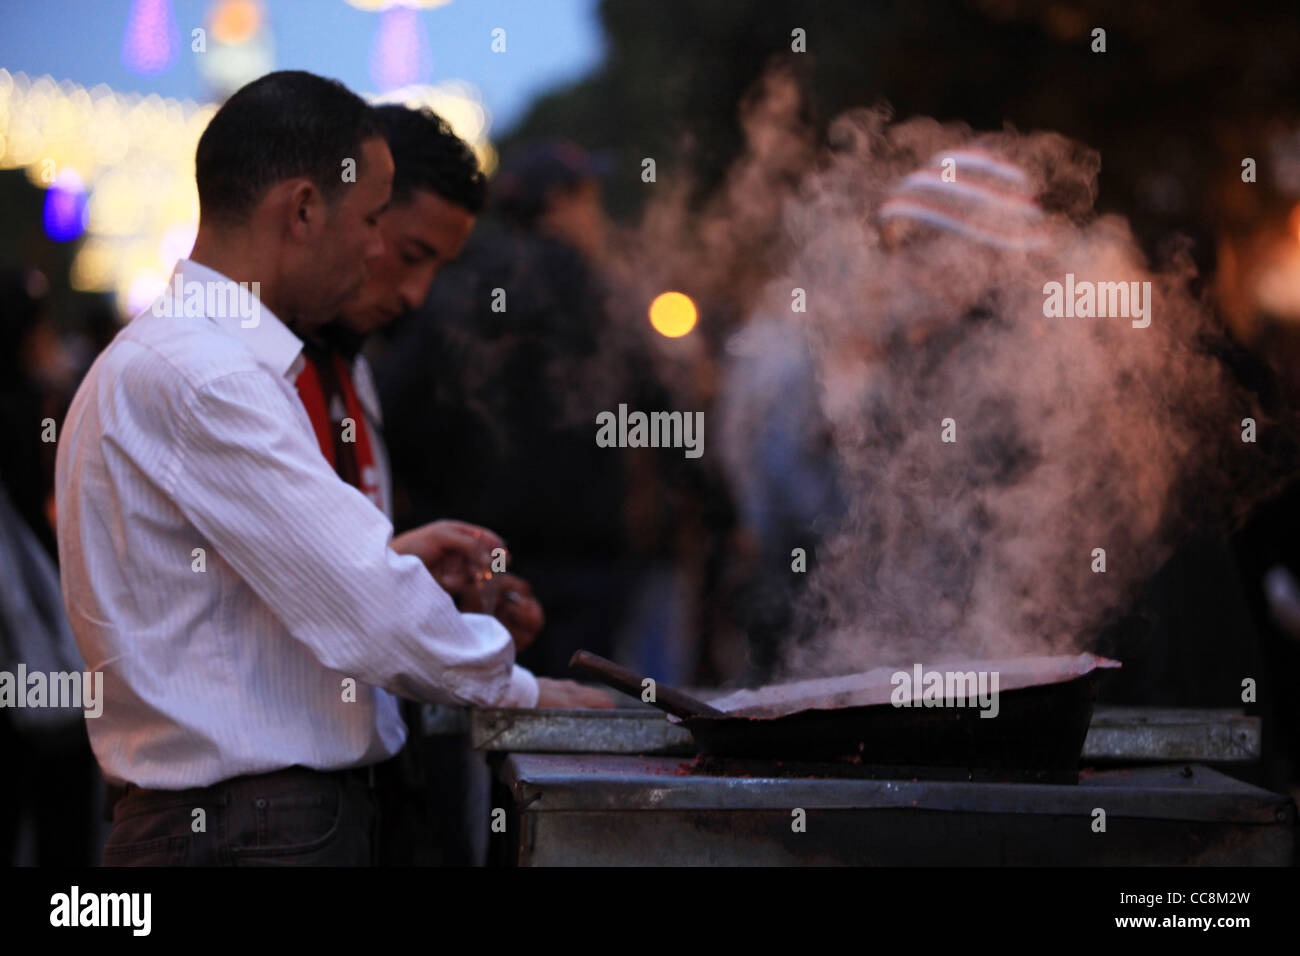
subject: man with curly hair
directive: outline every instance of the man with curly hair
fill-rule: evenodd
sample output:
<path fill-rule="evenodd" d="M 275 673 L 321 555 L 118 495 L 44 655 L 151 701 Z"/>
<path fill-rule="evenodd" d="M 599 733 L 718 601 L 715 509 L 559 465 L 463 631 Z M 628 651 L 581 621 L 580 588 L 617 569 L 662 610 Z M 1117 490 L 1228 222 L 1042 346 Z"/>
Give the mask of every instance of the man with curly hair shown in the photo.
<path fill-rule="evenodd" d="M 371 370 L 361 350 L 369 336 L 425 302 L 436 275 L 461 254 L 485 202 L 486 182 L 472 149 L 434 111 L 383 105 L 373 110 L 392 153 L 395 169 L 391 202 L 379 218 L 384 252 L 367 260 L 367 282 L 339 308 L 336 318 L 305 343 L 306 364 L 296 383 L 323 452 L 341 476 L 393 517 L 392 480 L 383 438 L 381 409 Z M 399 758 L 380 768 L 381 816 L 379 862 L 392 864 L 466 864 L 481 861 L 485 852 L 487 771 L 482 759 L 470 750 L 457 709 L 405 700 L 402 704 L 409 740 Z M 529 645 L 543 624 L 543 612 L 526 581 L 508 573 L 475 571 L 461 556 L 469 554 L 504 557 L 504 542 L 488 529 L 453 520 L 437 520 L 398 535 L 403 551 L 421 555 L 462 611 L 494 614 L 509 630 L 519 651 Z M 608 706 L 604 693 L 542 678 L 543 703 L 553 706 Z"/>

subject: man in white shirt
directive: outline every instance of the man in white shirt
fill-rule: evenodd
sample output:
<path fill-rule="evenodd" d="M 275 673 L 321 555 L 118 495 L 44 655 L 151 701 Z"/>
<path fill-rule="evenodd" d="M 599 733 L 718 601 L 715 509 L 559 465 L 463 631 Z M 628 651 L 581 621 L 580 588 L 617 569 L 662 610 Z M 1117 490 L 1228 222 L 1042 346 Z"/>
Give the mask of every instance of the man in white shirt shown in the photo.
<path fill-rule="evenodd" d="M 377 221 L 390 196 L 393 162 L 367 104 L 339 84 L 297 71 L 270 74 L 241 89 L 216 113 L 195 155 L 201 224 L 191 260 L 182 260 L 164 297 L 128 325 L 93 365 L 72 403 L 59 441 L 56 488 L 64 599 L 87 668 L 103 674 L 103 715 L 87 722 L 93 749 L 109 784 L 125 785 L 105 852 L 105 864 L 362 864 L 370 861 L 374 806 L 361 771 L 398 753 L 406 737 L 393 694 L 434 702 L 532 707 L 583 705 L 592 693 L 569 682 L 546 682 L 515 665 L 510 635 L 490 616 L 459 613 L 419 559 L 391 549 L 392 526 L 369 499 L 339 479 L 322 455 L 293 384 L 302 364 L 300 336 L 330 317 L 366 280 L 365 260 L 383 252 Z"/>

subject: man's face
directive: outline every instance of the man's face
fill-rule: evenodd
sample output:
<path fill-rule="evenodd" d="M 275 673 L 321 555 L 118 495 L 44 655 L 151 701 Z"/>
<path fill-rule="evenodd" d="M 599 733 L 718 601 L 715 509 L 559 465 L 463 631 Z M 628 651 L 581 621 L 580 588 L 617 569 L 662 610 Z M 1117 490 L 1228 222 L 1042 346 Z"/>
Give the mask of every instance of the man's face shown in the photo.
<path fill-rule="evenodd" d="M 475 216 L 464 208 L 424 189 L 416 189 L 408 201 L 388 208 L 379 219 L 384 249 L 367 262 L 369 274 L 365 283 L 343 305 L 339 313 L 341 320 L 354 331 L 366 335 L 423 303 L 438 272 L 461 254 L 475 222 Z"/>
<path fill-rule="evenodd" d="M 367 280 L 368 262 L 383 254 L 383 240 L 379 224 L 380 218 L 390 198 L 394 164 L 386 142 L 378 137 L 363 142 L 355 183 L 346 183 L 332 203 L 326 204 L 324 217 L 311 249 L 308 266 L 314 289 L 300 319 L 307 328 L 322 324 L 336 314 L 342 302 L 355 295 Z"/>

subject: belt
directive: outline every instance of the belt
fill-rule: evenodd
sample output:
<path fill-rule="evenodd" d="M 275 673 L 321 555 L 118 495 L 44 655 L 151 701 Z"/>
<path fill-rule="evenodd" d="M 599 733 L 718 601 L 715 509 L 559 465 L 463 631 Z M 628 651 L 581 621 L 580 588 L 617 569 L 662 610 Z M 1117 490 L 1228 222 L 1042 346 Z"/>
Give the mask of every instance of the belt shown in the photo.
<path fill-rule="evenodd" d="M 377 786 L 377 779 L 376 764 L 370 764 L 360 767 L 350 768 L 340 771 L 334 771 L 343 775 L 347 779 L 354 779 L 364 783 L 368 788 L 373 789 Z"/>
<path fill-rule="evenodd" d="M 378 787 L 377 764 L 369 764 L 364 766 L 334 770 L 317 770 L 297 765 L 277 771 L 271 771 L 265 774 L 247 775 L 222 780 L 205 787 L 189 788 L 198 791 L 208 791 L 238 782 L 276 774 L 305 773 L 318 776 L 335 777 L 346 783 L 356 783 L 374 791 Z M 185 790 L 158 790 L 140 787 L 132 782 L 124 785 L 107 784 L 104 816 L 105 822 L 112 822 L 114 808 L 119 800 L 131 793 L 138 792 L 154 794 L 180 794 Z"/>

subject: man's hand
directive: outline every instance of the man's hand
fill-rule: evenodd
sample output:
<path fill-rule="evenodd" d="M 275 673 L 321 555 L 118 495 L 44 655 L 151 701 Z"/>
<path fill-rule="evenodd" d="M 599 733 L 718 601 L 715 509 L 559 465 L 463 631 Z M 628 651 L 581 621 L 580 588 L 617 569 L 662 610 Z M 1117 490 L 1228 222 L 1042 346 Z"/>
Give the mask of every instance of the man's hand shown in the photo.
<path fill-rule="evenodd" d="M 418 556 L 441 587 L 460 602 L 463 610 L 483 612 L 484 608 L 483 582 L 494 578 L 491 568 L 494 549 L 505 547 L 502 539 L 490 530 L 460 521 L 442 520 L 427 524 L 395 537 L 391 543 L 393 551 Z"/>
<path fill-rule="evenodd" d="M 599 709 L 611 709 L 615 706 L 612 697 L 606 692 L 600 689 L 586 687 L 570 680 L 560 680 L 538 677 L 537 681 L 539 690 L 538 708 L 566 709 L 594 708 Z"/>
<path fill-rule="evenodd" d="M 544 625 L 545 619 L 542 607 L 533 595 L 530 585 L 523 579 L 508 573 L 493 576 L 500 586 L 500 596 L 494 614 L 506 627 L 512 636 L 517 654 L 532 644 L 538 633 Z"/>

